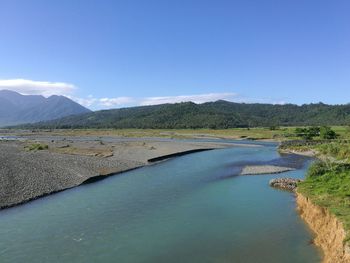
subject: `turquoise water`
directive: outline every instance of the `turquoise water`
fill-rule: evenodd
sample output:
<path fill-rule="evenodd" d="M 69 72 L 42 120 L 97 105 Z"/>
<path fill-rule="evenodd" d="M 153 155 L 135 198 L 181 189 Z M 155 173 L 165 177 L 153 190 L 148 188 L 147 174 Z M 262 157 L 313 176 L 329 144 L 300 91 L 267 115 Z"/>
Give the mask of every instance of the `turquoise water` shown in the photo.
<path fill-rule="evenodd" d="M 196 153 L 132 171 L 98 182 L 69 190 L 31 202 L 22 206 L 0 211 L 0 262 L 143 262 L 255 262 L 281 263 L 320 262 L 318 250 L 310 242 L 312 235 L 295 211 L 295 202 L 292 194 L 272 189 L 267 185 L 270 179 L 281 176 L 296 177 L 303 177 L 308 162 L 296 162 L 302 165 L 301 169 L 281 175 L 237 176 L 240 167 L 246 163 L 276 161 L 282 161 L 273 146 L 248 148 L 240 147 Z"/>

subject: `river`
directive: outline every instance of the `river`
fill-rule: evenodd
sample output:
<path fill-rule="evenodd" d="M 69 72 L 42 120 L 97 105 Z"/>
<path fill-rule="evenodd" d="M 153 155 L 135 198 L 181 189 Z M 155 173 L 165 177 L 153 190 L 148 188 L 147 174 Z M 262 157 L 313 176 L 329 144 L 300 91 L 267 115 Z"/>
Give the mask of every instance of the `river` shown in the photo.
<path fill-rule="evenodd" d="M 279 156 L 274 144 L 263 144 L 258 147 L 238 147 L 194 153 L 128 172 L 94 183 L 82 186 L 36 200 L 24 205 L 0 211 L 0 263 L 33 262 L 102 262 L 135 263 L 180 262 L 203 263 L 207 262 L 282 263 L 305 263 L 320 262 L 320 254 L 317 248 L 311 244 L 312 234 L 295 211 L 295 202 L 293 194 L 273 189 L 268 186 L 269 179 L 283 176 L 303 178 L 310 160 L 294 156 Z M 241 167 L 248 163 L 285 163 L 290 161 L 299 169 L 287 173 L 275 175 L 241 176 L 237 175 Z"/>

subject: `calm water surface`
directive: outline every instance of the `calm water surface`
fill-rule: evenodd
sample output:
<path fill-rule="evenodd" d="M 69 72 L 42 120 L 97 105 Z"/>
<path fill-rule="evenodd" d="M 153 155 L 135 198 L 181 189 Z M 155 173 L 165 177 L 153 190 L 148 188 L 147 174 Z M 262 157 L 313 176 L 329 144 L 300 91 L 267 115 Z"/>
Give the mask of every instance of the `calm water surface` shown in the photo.
<path fill-rule="evenodd" d="M 312 245 L 308 245 L 312 235 L 295 211 L 295 202 L 292 194 L 272 189 L 268 185 L 268 180 L 283 175 L 237 176 L 240 167 L 246 163 L 282 162 L 275 148 L 268 144 L 264 147 L 241 147 L 203 152 L 185 156 L 122 174 L 90 185 L 86 185 L 57 194 L 11 209 L 0 211 L 0 262 L 85 262 L 185 262 L 198 263 L 213 262 L 296 263 L 300 262 L 311 263 L 320 261 L 319 251 Z M 307 160 L 302 165 L 301 169 L 283 174 L 289 177 L 303 177 L 308 164 Z"/>

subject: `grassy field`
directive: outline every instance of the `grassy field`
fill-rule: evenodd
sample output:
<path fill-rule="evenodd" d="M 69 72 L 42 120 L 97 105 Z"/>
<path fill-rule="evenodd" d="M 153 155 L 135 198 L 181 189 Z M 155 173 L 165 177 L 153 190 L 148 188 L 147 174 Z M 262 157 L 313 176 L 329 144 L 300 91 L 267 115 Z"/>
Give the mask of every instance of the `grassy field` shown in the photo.
<path fill-rule="evenodd" d="M 299 139 L 294 134 L 295 127 L 280 127 L 275 129 L 269 128 L 239 128 L 218 130 L 210 129 L 176 129 L 172 130 L 154 129 L 76 129 L 72 130 L 68 129 L 62 130 L 38 130 L 31 133 L 34 135 L 38 134 L 68 136 L 108 136 L 131 137 L 154 137 L 175 138 L 212 137 L 216 138 L 239 139 L 264 140 L 282 141 Z M 340 139 L 350 139 L 350 128 L 343 126 L 335 126 L 331 128 L 336 131 Z M 21 134 L 24 132 L 18 131 L 13 131 L 14 133 Z M 5 132 L 0 130 L 0 134 Z M 28 135 L 27 131 L 24 135 Z"/>

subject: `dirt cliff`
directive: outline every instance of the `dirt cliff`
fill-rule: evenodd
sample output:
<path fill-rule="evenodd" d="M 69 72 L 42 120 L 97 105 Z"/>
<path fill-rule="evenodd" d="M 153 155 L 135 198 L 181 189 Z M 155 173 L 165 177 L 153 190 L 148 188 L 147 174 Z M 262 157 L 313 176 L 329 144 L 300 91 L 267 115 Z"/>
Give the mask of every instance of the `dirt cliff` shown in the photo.
<path fill-rule="evenodd" d="M 323 251 L 324 255 L 323 263 L 350 263 L 350 248 L 348 243 L 347 245 L 344 241 L 346 237 L 346 232 L 343 227 L 343 224 L 332 214 L 326 209 L 312 203 L 310 199 L 306 197 L 299 193 L 297 193 L 297 208 L 301 216 L 315 233 L 316 237 L 314 241 L 316 245 L 320 247 Z"/>

